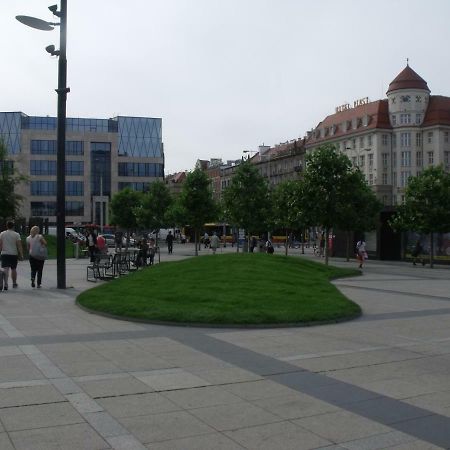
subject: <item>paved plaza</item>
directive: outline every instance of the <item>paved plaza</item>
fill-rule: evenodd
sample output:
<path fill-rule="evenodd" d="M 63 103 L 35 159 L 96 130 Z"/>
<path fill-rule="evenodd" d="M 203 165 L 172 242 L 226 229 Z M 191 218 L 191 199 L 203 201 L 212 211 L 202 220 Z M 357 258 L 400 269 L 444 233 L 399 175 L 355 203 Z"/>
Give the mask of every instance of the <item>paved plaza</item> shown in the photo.
<path fill-rule="evenodd" d="M 30 288 L 28 261 L 20 262 L 18 288 L 0 293 L 0 450 L 56 450 L 145 449 L 160 450 L 297 449 L 357 450 L 384 449 L 407 450 L 450 448 L 450 267 L 414 267 L 408 263 L 369 261 L 362 277 L 336 280 L 335 285 L 347 296 L 362 306 L 363 314 L 359 319 L 343 323 L 301 328 L 262 329 L 199 328 L 162 326 L 115 320 L 87 313 L 76 306 L 74 300 L 80 292 L 96 285 L 86 282 L 86 260 L 67 260 L 67 290 L 56 290 L 56 262 L 46 261 L 42 290 Z M 193 247 L 177 245 L 171 256 L 161 253 L 163 262 L 192 255 Z M 355 261 L 332 259 L 330 263 L 344 267 L 356 267 Z M 322 260 L 307 253 L 303 257 L 296 249 L 295 256 Z"/>

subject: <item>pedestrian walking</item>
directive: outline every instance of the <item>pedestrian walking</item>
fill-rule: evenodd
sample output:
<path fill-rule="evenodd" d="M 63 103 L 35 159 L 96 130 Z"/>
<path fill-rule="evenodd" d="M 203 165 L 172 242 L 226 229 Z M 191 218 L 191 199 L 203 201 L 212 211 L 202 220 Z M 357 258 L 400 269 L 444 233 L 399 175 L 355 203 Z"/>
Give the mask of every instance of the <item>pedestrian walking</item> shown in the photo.
<path fill-rule="evenodd" d="M 250 252 L 252 252 L 253 253 L 255 248 L 257 247 L 257 238 L 254 236 L 252 236 L 251 241 L 250 248 Z"/>
<path fill-rule="evenodd" d="M 366 245 L 365 241 L 362 239 L 356 243 L 356 257 L 359 263 L 359 268 L 361 269 L 363 268 L 364 260 L 368 258 L 366 250 Z"/>
<path fill-rule="evenodd" d="M 268 239 L 265 244 L 266 252 L 269 254 L 273 254 L 274 252 L 274 248 L 272 242 Z"/>
<path fill-rule="evenodd" d="M 3 281 L 4 279 L 3 290 L 8 291 L 8 286 L 9 272 L 11 269 L 11 279 L 13 284 L 13 288 L 18 288 L 17 279 L 17 267 L 19 258 L 23 260 L 23 253 L 21 239 L 19 233 L 14 231 L 14 221 L 7 221 L 7 230 L 3 231 L 0 235 L 1 266 L 4 273 Z"/>
<path fill-rule="evenodd" d="M 149 239 L 148 253 L 149 261 L 149 265 L 153 265 L 154 263 L 154 258 L 156 251 L 155 243 L 155 239 L 153 237 Z"/>
<path fill-rule="evenodd" d="M 219 237 L 218 237 L 216 232 L 214 232 L 213 235 L 210 240 L 210 248 L 212 249 L 213 253 L 214 254 L 215 254 L 218 247 L 219 247 L 220 241 Z"/>
<path fill-rule="evenodd" d="M 31 287 L 36 287 L 35 280 L 37 281 L 37 288 L 41 288 L 42 280 L 43 269 L 45 261 L 48 255 L 47 250 L 47 243 L 43 236 L 38 232 L 40 231 L 38 226 L 33 226 L 30 231 L 30 235 L 26 239 L 29 257 L 29 261 L 31 270 Z"/>
<path fill-rule="evenodd" d="M 87 242 L 90 258 L 90 262 L 94 262 L 97 251 L 97 236 L 94 230 L 89 230 L 87 236 Z"/>
<path fill-rule="evenodd" d="M 123 239 L 123 232 L 118 230 L 117 230 L 114 235 L 115 249 L 115 253 L 120 252 L 122 251 Z"/>
<path fill-rule="evenodd" d="M 209 234 L 206 232 L 205 231 L 203 238 L 203 242 L 205 250 L 210 244 Z"/>
<path fill-rule="evenodd" d="M 173 244 L 174 236 L 173 236 L 171 231 L 169 231 L 167 237 L 166 236 L 166 241 L 168 248 L 168 254 L 172 254 L 173 250 Z"/>
<path fill-rule="evenodd" d="M 324 257 L 325 255 L 325 232 L 323 232 L 320 234 L 319 245 L 319 255 L 320 257 Z"/>
<path fill-rule="evenodd" d="M 412 252 L 413 262 L 412 260 L 414 267 L 416 264 L 417 259 L 420 259 L 423 266 L 425 266 L 425 261 L 423 257 L 423 248 L 420 242 L 420 237 L 416 242 L 415 246 Z"/>

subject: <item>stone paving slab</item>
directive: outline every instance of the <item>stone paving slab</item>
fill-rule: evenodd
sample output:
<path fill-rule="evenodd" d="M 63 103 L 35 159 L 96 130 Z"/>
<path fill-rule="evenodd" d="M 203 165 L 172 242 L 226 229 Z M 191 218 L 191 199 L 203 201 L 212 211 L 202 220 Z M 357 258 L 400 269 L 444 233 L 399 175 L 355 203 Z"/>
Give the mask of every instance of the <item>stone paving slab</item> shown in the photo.
<path fill-rule="evenodd" d="M 178 411 L 182 410 L 183 408 L 173 402 L 166 395 L 162 395 L 159 393 L 154 392 L 150 393 L 145 393 L 129 395 L 122 395 L 111 397 L 100 398 L 96 401 L 115 418 L 128 418 L 136 416 L 140 416 Z"/>
<path fill-rule="evenodd" d="M 80 423 L 84 420 L 68 402 L 63 403 L 44 404 L 4 408 L 0 409 L 0 419 L 7 431 L 14 431 L 71 424 Z"/>
<path fill-rule="evenodd" d="M 80 311 L 73 303 L 76 294 L 91 286 L 85 282 L 85 261 L 68 261 L 68 285 L 75 287 L 62 291 L 56 290 L 55 262 L 47 261 L 44 287 L 39 293 L 28 286 L 29 269 L 19 265 L 19 290 L 0 294 L 0 449 L 138 449 L 220 449 L 259 448 L 280 449 L 325 448 L 329 450 L 390 448 L 414 450 L 450 447 L 450 384 L 448 376 L 450 372 L 450 285 L 449 268 L 417 270 L 406 264 L 369 261 L 362 277 L 334 281 L 341 290 L 362 306 L 365 315 L 353 322 L 305 328 L 277 329 L 197 329 L 139 324 L 109 319 Z M 333 264 L 348 268 L 356 264 L 334 259 Z M 179 254 L 166 259 L 177 260 Z M 185 246 L 183 256 L 190 253 Z"/>
<path fill-rule="evenodd" d="M 103 439 L 90 427 L 86 424 L 82 423 L 81 424 L 61 426 L 59 427 L 50 427 L 11 432 L 10 437 L 16 450 L 102 450 L 111 448 L 107 442 Z"/>
<path fill-rule="evenodd" d="M 332 443 L 329 440 L 322 438 L 316 434 L 297 426 L 289 422 L 281 422 L 245 428 L 233 431 L 229 431 L 224 434 L 236 441 L 247 449 L 260 450 L 270 450 L 275 449 L 294 450 L 312 449 Z"/>
<path fill-rule="evenodd" d="M 216 433 L 214 434 L 210 434 L 171 440 L 155 443 L 147 444 L 147 448 L 150 450 L 184 450 L 188 449 L 203 450 L 241 450 L 245 448 L 237 444 L 237 443 L 220 433 Z"/>

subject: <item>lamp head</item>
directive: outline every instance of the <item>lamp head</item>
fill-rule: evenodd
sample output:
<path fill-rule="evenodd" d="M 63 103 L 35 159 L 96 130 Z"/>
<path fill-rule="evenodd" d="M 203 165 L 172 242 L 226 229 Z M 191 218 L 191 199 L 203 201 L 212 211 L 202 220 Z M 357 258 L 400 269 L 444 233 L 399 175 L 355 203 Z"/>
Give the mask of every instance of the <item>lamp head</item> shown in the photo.
<path fill-rule="evenodd" d="M 45 48 L 45 49 L 50 55 L 55 56 L 59 56 L 60 52 L 59 50 L 55 50 L 55 46 L 54 45 L 50 45 Z"/>
<path fill-rule="evenodd" d="M 54 14 L 52 15 L 54 15 L 58 17 L 62 16 L 61 15 L 61 13 L 56 9 L 58 8 L 57 5 L 52 5 L 47 8 Z"/>
<path fill-rule="evenodd" d="M 28 16 L 19 15 L 15 17 L 19 22 L 23 23 L 23 24 L 36 29 L 47 31 L 53 30 L 54 28 L 51 23 L 48 22 L 34 17 Z"/>

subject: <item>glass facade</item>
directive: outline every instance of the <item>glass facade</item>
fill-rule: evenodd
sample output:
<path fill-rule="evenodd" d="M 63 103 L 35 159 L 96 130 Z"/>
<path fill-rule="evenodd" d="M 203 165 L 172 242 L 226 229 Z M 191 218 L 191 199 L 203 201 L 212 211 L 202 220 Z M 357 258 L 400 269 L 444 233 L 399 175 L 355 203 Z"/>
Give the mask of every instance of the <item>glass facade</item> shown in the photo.
<path fill-rule="evenodd" d="M 9 154 L 16 154 L 20 153 L 20 128 L 22 113 L 18 112 L 6 112 L 4 113 L 0 113 L 0 139 L 2 139 L 7 149 Z"/>
<path fill-rule="evenodd" d="M 37 202 L 31 202 L 31 216 L 37 217 L 42 216 L 56 216 L 56 201 L 39 201 Z M 65 201 L 66 216 L 84 216 L 84 206 L 83 202 L 77 201 Z"/>
<path fill-rule="evenodd" d="M 30 160 L 30 175 L 56 175 L 56 160 Z M 65 161 L 66 175 L 73 176 L 82 176 L 84 173 L 84 165 L 83 161 Z"/>
<path fill-rule="evenodd" d="M 126 117 L 117 117 L 118 123 L 119 140 L 118 151 L 120 156 L 145 157 L 163 157 L 161 129 L 162 129 L 162 120 L 158 118 Z"/>
<path fill-rule="evenodd" d="M 31 154 L 39 154 L 52 155 L 56 155 L 56 141 L 54 140 L 33 140 L 31 141 L 30 150 Z"/>
<path fill-rule="evenodd" d="M 111 144 L 108 142 L 91 142 L 91 194 L 96 196 L 101 195 L 111 195 Z"/>
<path fill-rule="evenodd" d="M 56 181 L 38 181 L 34 180 L 30 182 L 30 194 L 34 196 L 55 196 L 57 192 L 57 188 Z M 84 186 L 82 181 L 66 181 L 65 186 L 66 196 L 84 196 Z"/>
<path fill-rule="evenodd" d="M 30 150 L 31 154 L 57 155 L 57 140 L 31 140 Z M 81 141 L 66 141 L 66 145 L 65 150 L 66 155 L 84 155 L 83 142 Z"/>
<path fill-rule="evenodd" d="M 65 164 L 66 175 L 73 176 L 83 176 L 84 174 L 84 162 L 82 161 L 66 161 Z"/>
<path fill-rule="evenodd" d="M 130 188 L 135 191 L 141 192 L 145 192 L 148 191 L 148 190 L 150 183 L 146 182 L 119 182 L 118 187 L 119 191 L 120 191 L 126 188 Z"/>
<path fill-rule="evenodd" d="M 118 132 L 117 121 L 110 119 L 100 119 L 78 118 L 66 118 L 66 131 L 87 132 L 98 132 L 102 133 L 109 132 Z M 57 130 L 57 118 L 45 116 L 45 117 L 21 115 L 20 128 L 25 129 L 53 130 Z"/>
<path fill-rule="evenodd" d="M 30 163 L 30 174 L 33 175 L 56 175 L 56 160 L 31 160 Z"/>
<path fill-rule="evenodd" d="M 163 177 L 163 165 L 154 163 L 140 163 L 129 162 L 125 163 L 118 163 L 118 175 L 121 176 L 146 177 Z"/>
<path fill-rule="evenodd" d="M 67 138 L 65 148 L 66 159 L 65 164 L 65 191 L 66 199 L 81 200 L 66 202 L 66 215 L 83 216 L 82 221 L 92 221 L 95 215 L 91 203 L 92 197 L 102 195 L 110 198 L 118 186 L 119 190 L 128 187 L 136 191 L 146 192 L 153 178 L 164 178 L 164 150 L 162 142 L 162 118 L 131 117 L 119 116 L 110 119 L 66 118 Z M 25 198 L 22 206 L 24 215 L 41 216 L 55 216 L 57 188 L 57 118 L 46 116 L 29 116 L 21 112 L 0 112 L 0 138 L 5 144 L 10 155 L 19 155 L 23 152 L 24 158 L 14 158 L 14 167 L 29 179 L 25 188 L 31 198 Z M 89 199 L 84 208 L 84 196 Z M 117 176 L 125 177 L 119 183 Z"/>

